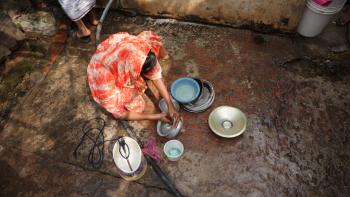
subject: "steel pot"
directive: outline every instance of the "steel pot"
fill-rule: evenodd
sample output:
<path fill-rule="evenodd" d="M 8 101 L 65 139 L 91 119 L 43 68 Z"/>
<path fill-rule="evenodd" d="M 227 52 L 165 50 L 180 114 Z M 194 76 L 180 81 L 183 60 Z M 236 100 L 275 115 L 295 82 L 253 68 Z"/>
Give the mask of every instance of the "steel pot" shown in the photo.
<path fill-rule="evenodd" d="M 118 139 L 118 141 L 114 144 L 113 151 L 113 159 L 117 167 L 117 170 L 121 177 L 128 181 L 134 181 L 139 179 L 145 174 L 147 167 L 147 163 L 144 157 L 140 147 L 137 142 L 133 139 L 129 137 L 122 137 Z"/>

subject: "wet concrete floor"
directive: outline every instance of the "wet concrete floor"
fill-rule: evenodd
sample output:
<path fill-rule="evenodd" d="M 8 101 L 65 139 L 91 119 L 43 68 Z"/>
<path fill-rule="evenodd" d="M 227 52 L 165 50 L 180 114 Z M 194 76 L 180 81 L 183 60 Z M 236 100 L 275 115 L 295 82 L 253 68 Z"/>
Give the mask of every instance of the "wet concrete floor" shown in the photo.
<path fill-rule="evenodd" d="M 153 30 L 163 37 L 171 58 L 162 62 L 164 79 L 168 85 L 177 78 L 186 76 L 197 77 L 208 80 L 214 85 L 216 92 L 216 99 L 212 107 L 205 112 L 196 114 L 181 111 L 185 122 L 185 132 L 175 138 L 183 142 L 185 149 L 182 159 L 177 162 L 168 162 L 163 154 L 159 164 L 185 196 L 348 196 L 350 192 L 350 136 L 349 132 L 350 122 L 350 60 L 350 51 L 336 55 L 327 51 L 329 46 L 343 42 L 342 36 L 327 41 L 329 35 L 341 35 L 344 29 L 334 31 L 330 34 L 314 39 L 261 34 L 245 30 L 180 22 L 174 20 L 139 17 L 125 17 L 112 13 L 104 25 L 103 37 L 118 31 L 126 31 L 132 34 L 136 34 L 144 30 Z M 150 168 L 143 178 L 135 182 L 127 182 L 120 178 L 112 161 L 111 150 L 112 144 L 106 144 L 104 164 L 101 169 L 93 169 L 87 162 L 89 143 L 84 144 L 77 159 L 73 157 L 72 153 L 82 134 L 81 128 L 84 122 L 95 117 L 101 117 L 106 120 L 107 125 L 105 131 L 106 138 L 126 134 L 121 125 L 107 114 L 91 99 L 86 79 L 86 68 L 94 49 L 94 44 L 83 45 L 69 38 L 64 50 L 42 79 L 21 99 L 20 104 L 14 108 L 4 128 L 0 133 L 1 196 L 171 196 Z M 223 139 L 210 132 L 207 122 L 208 115 L 216 106 L 229 105 L 241 109 L 249 119 L 245 134 L 233 139 Z M 156 136 L 155 123 L 147 121 L 131 123 L 141 138 Z M 157 136 L 157 144 L 161 151 L 166 139 Z M 148 111 L 157 111 L 155 105 L 148 101 Z"/>

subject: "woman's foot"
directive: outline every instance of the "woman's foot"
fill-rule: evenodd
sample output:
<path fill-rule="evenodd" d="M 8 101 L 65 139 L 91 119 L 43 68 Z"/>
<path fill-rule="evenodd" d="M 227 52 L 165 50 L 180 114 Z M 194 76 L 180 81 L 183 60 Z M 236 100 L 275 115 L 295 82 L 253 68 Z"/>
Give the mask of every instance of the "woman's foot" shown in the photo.
<path fill-rule="evenodd" d="M 78 20 L 80 21 L 76 21 L 76 24 L 78 28 L 78 30 L 73 32 L 73 38 L 74 38 L 82 42 L 86 43 L 90 42 L 91 38 L 90 40 L 91 31 L 87 28 L 82 20 Z"/>
<path fill-rule="evenodd" d="M 72 36 L 74 39 L 79 41 L 83 43 L 89 43 L 91 41 L 90 34 L 86 35 L 80 34 L 79 31 L 74 31 L 72 35 Z"/>
<path fill-rule="evenodd" d="M 91 35 L 91 31 L 88 29 L 79 29 L 79 31 L 77 31 L 77 36 L 82 37 L 90 36 Z"/>

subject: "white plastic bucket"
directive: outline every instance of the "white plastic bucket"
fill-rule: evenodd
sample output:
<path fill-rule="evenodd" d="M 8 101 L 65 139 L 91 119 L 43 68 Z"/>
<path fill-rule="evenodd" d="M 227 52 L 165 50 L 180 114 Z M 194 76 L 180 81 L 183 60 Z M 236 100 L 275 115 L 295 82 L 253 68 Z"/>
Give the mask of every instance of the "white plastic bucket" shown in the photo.
<path fill-rule="evenodd" d="M 165 154 L 170 161 L 175 161 L 179 160 L 182 155 L 184 151 L 184 147 L 182 143 L 180 141 L 176 140 L 171 140 L 167 142 L 166 142 L 163 150 Z M 176 153 L 174 154 L 172 154 L 173 149 L 174 150 L 176 150 Z"/>
<path fill-rule="evenodd" d="M 320 34 L 330 21 L 332 17 L 333 16 L 341 10 L 346 2 L 346 0 L 334 0 L 327 6 L 322 6 L 316 3 L 312 0 L 308 0 L 306 4 L 306 7 L 302 18 L 300 21 L 298 28 L 298 33 L 306 37 L 314 37 Z"/>

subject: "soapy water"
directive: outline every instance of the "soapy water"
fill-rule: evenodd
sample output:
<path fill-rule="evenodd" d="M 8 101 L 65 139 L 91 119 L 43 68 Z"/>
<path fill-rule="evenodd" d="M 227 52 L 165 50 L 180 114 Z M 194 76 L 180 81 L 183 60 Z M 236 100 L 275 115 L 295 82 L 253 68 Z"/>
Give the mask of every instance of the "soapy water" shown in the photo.
<path fill-rule="evenodd" d="M 175 95 L 177 98 L 181 98 L 181 100 L 190 100 L 195 97 L 195 91 L 194 87 L 193 87 L 190 85 L 184 84 L 175 89 Z"/>
<path fill-rule="evenodd" d="M 177 148 L 171 148 L 170 150 L 169 148 L 168 154 L 173 157 L 179 156 L 178 155 L 182 152 Z"/>

